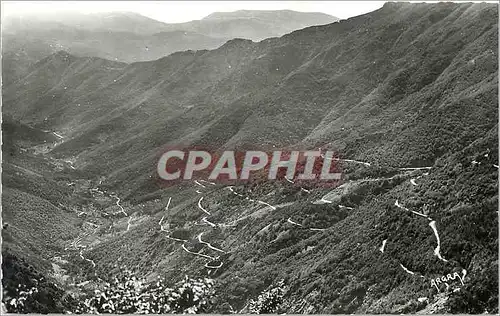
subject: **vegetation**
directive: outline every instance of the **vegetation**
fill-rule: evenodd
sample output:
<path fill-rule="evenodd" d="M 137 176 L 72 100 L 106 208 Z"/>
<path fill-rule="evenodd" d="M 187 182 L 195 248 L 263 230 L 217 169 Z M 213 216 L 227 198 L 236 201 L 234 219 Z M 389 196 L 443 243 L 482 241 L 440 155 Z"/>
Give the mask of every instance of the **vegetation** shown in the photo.
<path fill-rule="evenodd" d="M 2 301 L 5 305 L 9 313 L 40 313 L 44 314 L 51 313 L 62 313 L 76 309 L 79 304 L 77 300 L 72 296 L 67 294 L 65 290 L 61 288 L 49 280 L 42 274 L 24 260 L 14 255 L 4 251 L 2 254 L 2 286 L 4 293 L 2 297 Z"/>
<path fill-rule="evenodd" d="M 27 132 L 7 146 L 9 153 L 3 176 L 4 251 L 23 257 L 46 276 L 52 274 L 52 258 L 63 253 L 69 257 L 68 270 L 71 277 L 91 281 L 77 308 L 50 284 L 36 290 L 31 282 L 8 272 L 9 309 L 19 311 L 138 312 L 232 312 L 246 309 L 256 313 L 457 313 L 498 313 L 498 6 L 491 4 L 414 4 L 388 3 L 378 11 L 329 25 L 309 28 L 257 43 L 236 39 L 212 51 L 179 52 L 158 60 L 125 65 L 103 60 L 82 58 L 63 52 L 49 56 L 32 67 L 30 75 L 5 87 L 4 110 L 16 118 L 40 128 L 66 131 L 65 138 L 50 153 L 37 155 L 29 150 L 40 141 Z M 157 159 L 165 149 L 177 146 L 222 149 L 330 149 L 349 160 L 335 165 L 345 177 L 339 182 L 267 180 L 264 172 L 256 173 L 252 181 L 235 185 L 232 192 L 223 185 L 197 184 L 187 180 L 163 188 L 155 175 Z M 127 214 L 107 219 L 90 212 L 84 221 L 101 220 L 103 227 L 91 232 L 74 210 L 90 205 L 117 210 L 115 199 L 95 201 L 87 189 L 104 176 L 104 188 L 120 197 Z M 452 273 L 463 274 L 463 284 L 458 279 L 436 288 L 430 280 Z M 77 156 L 78 171 L 56 169 L 58 161 Z M 87 238 L 85 253 L 65 249 L 82 236 Z M 115 274 L 114 263 L 132 270 Z M 407 170 L 403 167 L 430 167 L 424 170 Z M 156 282 L 141 277 L 161 275 Z M 206 213 L 197 205 L 202 196 Z"/>
<path fill-rule="evenodd" d="M 208 279 L 193 279 L 186 277 L 171 288 L 167 286 L 165 278 L 159 278 L 153 282 L 148 282 L 142 278 L 137 278 L 130 270 L 123 270 L 108 282 L 95 280 L 92 286 L 93 292 L 83 288 L 83 293 L 78 295 L 70 294 L 38 272 L 23 260 L 4 252 L 2 266 L 3 277 L 2 284 L 4 290 L 3 301 L 9 313 L 83 313 L 88 314 L 111 313 L 119 314 L 130 313 L 142 314 L 161 313 L 203 313 L 210 307 L 211 299 L 214 294 L 214 280 Z"/>
<path fill-rule="evenodd" d="M 157 281 L 147 283 L 145 279 L 136 277 L 131 271 L 124 270 L 110 282 L 98 283 L 93 295 L 85 300 L 83 309 L 78 309 L 74 312 L 97 314 L 105 313 L 126 314 L 158 314 L 173 313 L 192 314 L 205 312 L 210 304 L 210 300 L 214 293 L 213 287 L 214 281 L 210 279 L 191 279 L 186 276 L 184 280 L 175 284 L 174 288 L 167 287 L 164 279 L 159 277 Z"/>
<path fill-rule="evenodd" d="M 249 307 L 250 313 L 261 314 L 270 314 L 277 313 L 280 306 L 283 302 L 283 297 L 285 293 L 284 285 L 283 280 L 276 285 L 260 294 L 256 300 L 250 300 Z"/>

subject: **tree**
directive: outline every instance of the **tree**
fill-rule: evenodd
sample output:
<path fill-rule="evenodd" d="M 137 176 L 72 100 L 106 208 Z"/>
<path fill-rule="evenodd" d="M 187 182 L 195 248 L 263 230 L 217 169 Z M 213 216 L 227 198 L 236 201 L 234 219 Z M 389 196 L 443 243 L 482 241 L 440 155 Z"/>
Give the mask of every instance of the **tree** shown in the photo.
<path fill-rule="evenodd" d="M 276 313 L 278 309 L 282 303 L 285 292 L 284 281 L 280 281 L 279 283 L 267 290 L 260 294 L 256 300 L 251 300 L 249 304 L 249 309 L 250 313 L 259 314 L 265 314 Z"/>
<path fill-rule="evenodd" d="M 92 314 L 101 313 L 113 313 L 117 314 L 132 313 L 140 314 L 159 313 L 194 313 L 205 312 L 214 294 L 213 286 L 215 282 L 211 279 L 193 279 L 186 277 L 172 288 L 167 287 L 164 279 L 160 278 L 155 282 L 148 283 L 143 279 L 138 278 L 129 271 L 125 270 L 120 277 L 116 277 L 110 283 L 106 282 L 100 285 L 100 289 L 95 290 L 94 294 L 87 298 L 84 303 L 85 307 L 81 310 L 75 312 L 92 313 Z"/>

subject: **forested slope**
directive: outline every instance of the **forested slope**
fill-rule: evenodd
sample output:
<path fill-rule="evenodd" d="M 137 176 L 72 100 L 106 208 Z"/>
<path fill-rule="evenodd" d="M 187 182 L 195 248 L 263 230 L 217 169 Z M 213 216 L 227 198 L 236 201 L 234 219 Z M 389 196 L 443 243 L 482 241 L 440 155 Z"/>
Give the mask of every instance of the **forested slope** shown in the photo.
<path fill-rule="evenodd" d="M 153 283 L 158 276 L 165 277 L 172 286 L 186 276 L 214 278 L 215 293 L 203 308 L 206 312 L 321 313 L 498 313 L 498 8 L 492 4 L 447 3 L 431 4 L 388 3 L 378 11 L 324 26 L 312 27 L 257 43 L 239 38 L 213 50 L 179 52 L 154 61 L 126 64 L 95 58 L 81 58 L 62 51 L 38 62 L 26 77 L 4 88 L 4 112 L 32 129 L 47 130 L 58 138 L 49 141 L 51 148 L 40 156 L 33 147 L 19 157 L 46 158 L 50 169 L 65 163 L 55 174 L 43 174 L 44 181 L 58 180 L 41 187 L 22 183 L 7 173 L 8 194 L 3 197 L 7 214 L 16 224 L 16 210 L 30 209 L 18 204 L 29 194 L 50 202 L 58 194 L 83 207 L 81 213 L 98 228 L 82 229 L 88 233 L 55 246 L 68 246 L 66 266 L 74 283 L 90 280 L 86 290 L 92 291 L 104 284 L 99 277 L 119 275 L 123 266 Z M 344 159 L 337 164 L 344 176 L 336 187 L 284 179 L 232 185 L 199 180 L 166 187 L 159 185 L 156 169 L 159 154 L 169 148 L 204 147 L 216 152 L 226 149 L 329 149 Z M 49 228 L 60 237 L 72 231 L 58 232 L 58 226 Z M 58 189 L 48 195 L 43 188 Z M 69 281 L 65 286 L 79 293 Z M 38 237 L 46 241 L 45 232 Z"/>

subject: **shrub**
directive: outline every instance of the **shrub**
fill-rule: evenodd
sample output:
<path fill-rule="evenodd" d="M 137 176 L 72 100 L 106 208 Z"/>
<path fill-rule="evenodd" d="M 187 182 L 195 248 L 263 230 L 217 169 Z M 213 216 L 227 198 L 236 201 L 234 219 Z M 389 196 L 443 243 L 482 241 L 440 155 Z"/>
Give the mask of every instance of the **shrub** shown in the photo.
<path fill-rule="evenodd" d="M 210 279 L 191 279 L 187 277 L 182 281 L 175 284 L 174 288 L 167 287 L 164 279 L 159 279 L 155 282 L 148 283 L 143 279 L 136 278 L 130 271 L 125 271 L 120 277 L 116 277 L 110 283 L 106 282 L 93 292 L 95 293 L 85 300 L 83 309 L 75 312 L 92 313 L 92 314 L 103 313 L 113 313 L 117 314 L 132 313 L 139 314 L 162 313 L 197 313 L 206 311 L 214 292 L 213 287 L 214 281 Z"/>
<path fill-rule="evenodd" d="M 249 304 L 249 312 L 256 314 L 265 314 L 276 313 L 278 309 L 283 302 L 283 298 L 285 291 L 284 282 L 280 281 L 278 284 L 272 287 L 260 294 L 256 300 L 251 300 Z"/>

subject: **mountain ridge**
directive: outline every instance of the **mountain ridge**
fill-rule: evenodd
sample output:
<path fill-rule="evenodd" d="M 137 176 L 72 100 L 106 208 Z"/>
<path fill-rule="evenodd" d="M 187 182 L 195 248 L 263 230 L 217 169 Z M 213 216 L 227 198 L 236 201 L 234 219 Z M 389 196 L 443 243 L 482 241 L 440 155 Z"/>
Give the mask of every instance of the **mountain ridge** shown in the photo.
<path fill-rule="evenodd" d="M 214 303 L 203 312 L 227 313 L 231 311 L 273 313 L 498 313 L 498 6 L 478 4 L 387 4 L 382 9 L 325 26 L 315 26 L 258 42 L 236 38 L 215 49 L 178 52 L 153 61 L 125 64 L 73 56 L 62 52 L 48 58 L 15 83 L 4 87 L 3 109 L 29 137 L 33 131 L 44 131 L 41 138 L 11 146 L 12 158 L 5 162 L 5 186 L 9 191 L 2 201 L 6 217 L 15 224 L 6 233 L 17 238 L 5 238 L 16 255 L 28 253 L 38 269 L 63 279 L 52 263 L 64 269 L 67 279 L 58 283 L 84 298 L 105 286 L 106 276 L 121 277 L 121 265 L 152 282 L 162 275 L 175 284 L 185 275 L 215 279 Z M 268 181 L 260 173 L 255 181 L 231 186 L 202 179 L 184 181 L 175 186 L 161 186 L 156 171 L 159 155 L 168 148 L 207 148 L 216 153 L 225 150 L 331 150 L 338 154 L 342 180 L 332 187 L 291 178 Z M 45 234 L 34 240 L 32 227 L 16 226 L 16 210 L 24 210 L 43 226 L 52 207 L 66 219 L 67 231 L 51 226 L 49 231 L 68 239 L 47 248 Z M 456 273 L 462 277 L 435 287 L 431 280 Z M 64 197 L 62 206 L 48 204 L 60 195 Z M 51 260 L 55 256 L 64 257 L 67 263 Z M 38 245 L 48 253 L 31 252 Z M 34 203 L 23 205 L 23 197 Z"/>
<path fill-rule="evenodd" d="M 60 49 L 64 49 L 78 56 L 96 56 L 107 59 L 126 62 L 154 60 L 174 52 L 190 49 L 214 49 L 233 37 L 243 37 L 258 40 L 274 36 L 280 36 L 291 31 L 311 25 L 334 22 L 336 18 L 323 15 L 320 16 L 308 13 L 294 12 L 293 17 L 286 19 L 273 19 L 273 16 L 279 17 L 279 12 L 267 11 L 266 19 L 250 18 L 242 19 L 228 17 L 219 21 L 209 19 L 180 23 L 165 23 L 131 12 L 116 12 L 89 14 L 51 15 L 50 19 L 42 16 L 18 17 L 6 17 L 2 24 L 3 40 L 3 67 L 7 69 L 5 82 L 16 80 L 26 73 L 28 67 L 38 60 Z"/>

